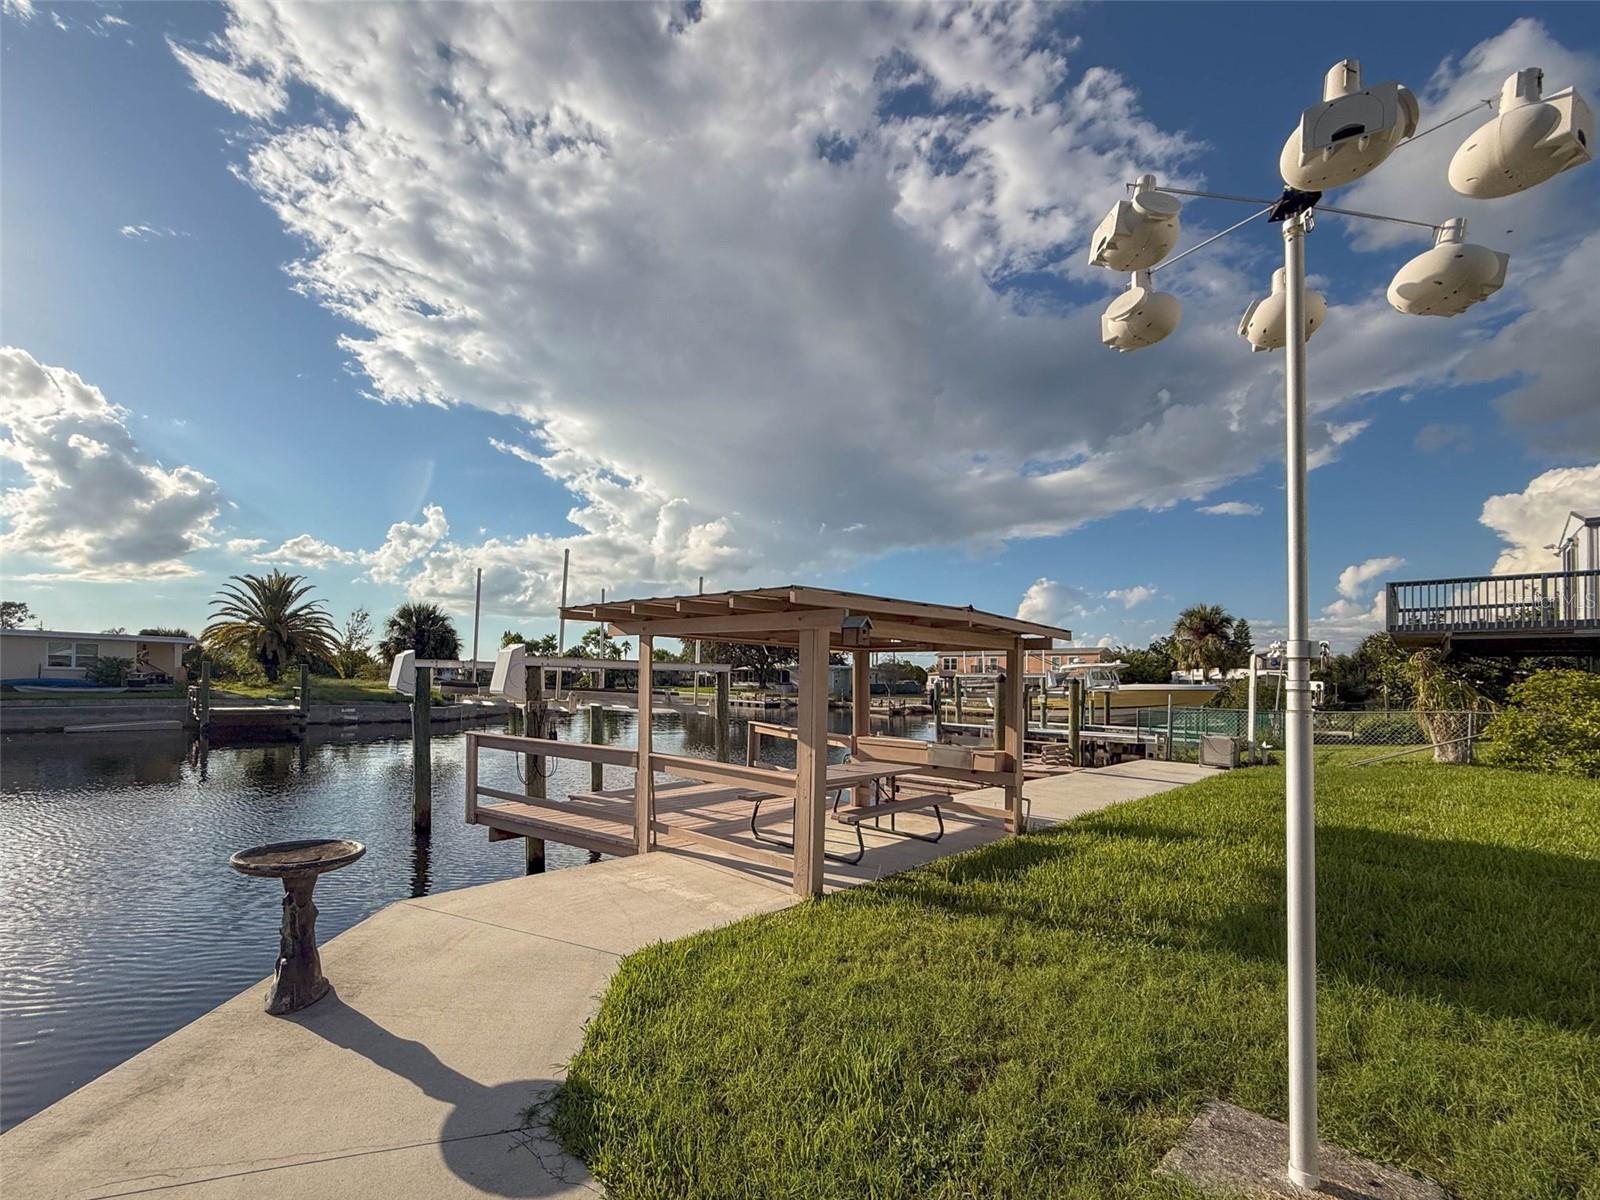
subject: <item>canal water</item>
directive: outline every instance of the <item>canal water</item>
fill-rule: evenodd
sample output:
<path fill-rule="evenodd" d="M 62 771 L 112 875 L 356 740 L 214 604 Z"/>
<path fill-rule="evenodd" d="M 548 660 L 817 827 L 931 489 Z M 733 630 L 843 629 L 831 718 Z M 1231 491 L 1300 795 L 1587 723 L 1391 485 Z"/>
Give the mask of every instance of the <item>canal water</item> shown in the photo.
<path fill-rule="evenodd" d="M 13 1126 L 271 973 L 276 954 L 282 888 L 274 881 L 240 876 L 226 865 L 233 851 L 271 841 L 330 836 L 353 837 L 368 846 L 364 859 L 318 882 L 318 940 L 327 940 L 393 901 L 518 876 L 525 870 L 521 840 L 488 843 L 484 828 L 463 824 L 464 734 L 435 734 L 432 744 L 435 807 L 432 835 L 418 839 L 411 830 L 411 746 L 407 737 L 315 729 L 305 741 L 211 747 L 205 754 L 187 734 L 17 735 L 6 738 L 0 760 L 0 1053 L 0 1130 Z M 713 757 L 711 718 L 665 712 L 656 716 L 655 743 L 663 751 Z M 485 785 L 520 791 L 516 755 L 484 752 L 480 778 Z M 552 798 L 589 787 L 589 764 L 556 760 L 546 791 Z M 620 710 L 605 713 L 607 743 L 636 745 L 636 717 Z M 588 852 L 550 845 L 548 869 L 566 869 L 590 862 Z M 901 736 L 930 737 L 927 721 L 913 716 L 874 727 Z M 561 740 L 588 740 L 587 716 L 562 719 Z M 735 720 L 730 745 L 742 760 L 745 723 Z M 835 728 L 848 729 L 849 712 L 833 712 Z M 608 767 L 622 786 L 632 772 Z"/>

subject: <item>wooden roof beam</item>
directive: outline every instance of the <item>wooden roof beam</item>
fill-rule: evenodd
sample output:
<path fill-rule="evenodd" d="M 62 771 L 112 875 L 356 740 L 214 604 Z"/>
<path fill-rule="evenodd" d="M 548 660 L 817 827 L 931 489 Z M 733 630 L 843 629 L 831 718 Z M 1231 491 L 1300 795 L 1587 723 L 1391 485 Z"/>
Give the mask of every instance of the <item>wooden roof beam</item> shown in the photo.
<path fill-rule="evenodd" d="M 763 642 L 766 635 L 792 636 L 805 629 L 839 629 L 846 614 L 844 610 L 835 608 L 787 612 L 755 612 L 697 617 L 675 617 L 659 619 L 625 618 L 613 621 L 613 628 L 624 634 L 644 634 L 677 637 Z"/>

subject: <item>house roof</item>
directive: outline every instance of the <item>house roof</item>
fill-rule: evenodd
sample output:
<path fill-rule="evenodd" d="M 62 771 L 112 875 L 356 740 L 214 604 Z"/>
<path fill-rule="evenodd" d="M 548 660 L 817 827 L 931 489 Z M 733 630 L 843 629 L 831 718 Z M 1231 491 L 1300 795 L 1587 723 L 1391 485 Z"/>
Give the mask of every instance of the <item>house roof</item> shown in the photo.
<path fill-rule="evenodd" d="M 777 587 L 611 601 L 565 607 L 560 611 L 567 620 L 605 622 L 618 634 L 647 634 L 693 639 L 781 645 L 796 645 L 801 628 L 828 629 L 833 648 L 850 648 L 858 644 L 847 637 L 845 618 L 865 618 L 872 624 L 867 647 L 875 651 L 1006 650 L 1021 638 L 1027 650 L 1047 649 L 1057 640 L 1071 642 L 1070 630 L 966 607 L 902 600 L 793 584 Z"/>
<path fill-rule="evenodd" d="M 65 640 L 105 641 L 110 640 L 148 643 L 189 645 L 198 643 L 196 638 L 159 635 L 143 635 L 135 633 L 103 633 L 51 630 L 5 629 L 0 631 L 0 636 L 11 637 L 16 636 Z"/>

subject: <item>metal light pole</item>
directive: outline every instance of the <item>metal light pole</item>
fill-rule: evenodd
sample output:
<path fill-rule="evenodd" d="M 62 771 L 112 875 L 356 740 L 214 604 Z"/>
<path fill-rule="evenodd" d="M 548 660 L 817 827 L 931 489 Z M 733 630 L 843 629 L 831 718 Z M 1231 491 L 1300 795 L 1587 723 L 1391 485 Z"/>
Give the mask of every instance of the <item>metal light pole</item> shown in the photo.
<path fill-rule="evenodd" d="M 1288 636 L 1285 665 L 1287 686 L 1286 749 L 1287 962 L 1288 1001 L 1289 1179 L 1305 1188 L 1316 1188 L 1320 1182 L 1317 1138 L 1315 841 L 1308 585 L 1306 420 L 1307 414 L 1307 363 L 1305 329 L 1305 239 L 1315 223 L 1310 209 L 1282 222 L 1286 272 L 1285 389 Z"/>

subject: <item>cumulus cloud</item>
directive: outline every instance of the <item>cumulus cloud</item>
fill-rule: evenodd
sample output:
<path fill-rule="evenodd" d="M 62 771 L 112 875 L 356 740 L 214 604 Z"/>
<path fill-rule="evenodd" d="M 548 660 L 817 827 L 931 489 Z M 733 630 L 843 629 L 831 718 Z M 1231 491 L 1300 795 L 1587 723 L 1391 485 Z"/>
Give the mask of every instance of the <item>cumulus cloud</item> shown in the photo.
<path fill-rule="evenodd" d="M 1158 595 L 1157 589 L 1153 586 L 1136 585 L 1128 588 L 1111 590 L 1106 593 L 1107 598 L 1121 601 L 1125 608 L 1132 608 Z"/>
<path fill-rule="evenodd" d="M 1058 11 L 1032 8 L 707 6 L 694 12 L 646 6 L 266 6 L 239 7 L 215 42 L 173 48 L 199 90 L 260 123 L 240 172 L 308 249 L 291 268 L 297 286 L 360 331 L 343 343 L 385 401 L 475 406 L 523 421 L 528 437 L 494 443 L 567 487 L 596 578 L 615 588 L 686 587 L 701 573 L 726 586 L 827 571 L 897 548 L 1053 535 L 1129 507 L 1159 509 L 1199 499 L 1259 466 L 1279 442 L 1279 360 L 1248 354 L 1232 327 L 1258 282 L 1228 244 L 1173 271 L 1187 330 L 1154 355 L 1110 356 L 1097 341 L 1098 310 L 1121 280 L 1081 265 L 1083 240 L 1139 170 L 1194 183 L 1194 145 L 1148 121 L 1130 84 L 1060 32 Z M 1325 462 L 1365 426 L 1334 411 L 1358 396 L 1444 378 L 1465 353 L 1460 332 L 1399 321 L 1378 294 L 1334 309 L 1318 343 L 1349 366 L 1319 389 L 1310 435 L 1313 462 Z M 470 556 L 496 563 L 506 595 L 543 595 L 567 533 L 466 545 L 443 537 L 403 564 L 406 579 L 460 586 Z M 1033 288 L 1035 273 L 1064 286 Z"/>
<path fill-rule="evenodd" d="M 1208 515 L 1231 516 L 1259 516 L 1263 511 L 1260 505 L 1252 503 L 1237 501 L 1227 501 L 1199 507 L 1197 511 Z"/>
<path fill-rule="evenodd" d="M 253 557 L 256 562 L 289 564 L 320 567 L 335 563 L 348 563 L 357 561 L 358 555 L 316 538 L 308 534 L 302 534 L 285 541 L 273 550 L 253 553 Z M 256 541 L 258 547 L 262 543 L 257 539 L 236 539 L 246 541 Z"/>
<path fill-rule="evenodd" d="M 1361 563 L 1345 567 L 1338 577 L 1337 588 L 1339 595 L 1347 600 L 1356 600 L 1363 596 L 1373 581 L 1405 564 L 1406 560 L 1398 556 L 1372 557 Z"/>
<path fill-rule="evenodd" d="M 388 400 L 473 404 L 524 418 L 544 451 L 500 443 L 574 489 L 585 529 L 598 522 L 631 558 L 646 557 L 663 524 L 695 531 L 724 561 L 788 573 L 835 565 L 898 546 L 1055 532 L 1133 504 L 1172 505 L 1253 466 L 1259 449 L 1228 431 L 1272 411 L 1273 380 L 1223 337 L 1202 338 L 1129 379 L 1094 338 L 1098 306 L 1020 311 L 994 286 L 1023 270 L 1062 269 L 1136 163 L 1179 169 L 1187 148 L 1140 117 L 1135 93 L 1110 71 L 1068 72 L 1066 50 L 1025 11 L 937 14 L 909 9 L 716 8 L 682 28 L 641 7 L 549 9 L 349 10 L 350 22 L 306 7 L 239 11 L 220 45 L 183 55 L 200 88 L 247 114 L 278 116 L 288 82 L 319 92 L 356 120 L 311 119 L 261 138 L 243 172 L 312 252 L 293 269 L 302 287 L 367 332 L 346 344 Z M 913 93 L 926 98 L 900 118 L 880 117 Z M 1114 382 L 1126 406 L 1091 402 Z M 1224 332 L 1237 296 L 1214 301 Z"/>
<path fill-rule="evenodd" d="M 68 369 L 41 364 L 23 349 L 0 347 L 0 424 L 7 431 L 0 452 L 27 476 L 28 483 L 0 492 L 0 551 L 47 560 L 61 577 L 92 579 L 192 575 L 184 557 L 210 543 L 212 524 L 220 509 L 221 491 L 213 480 L 186 465 L 169 469 L 145 455 L 126 426 L 126 411 L 110 403 L 99 390 Z"/>
<path fill-rule="evenodd" d="M 1039 577 L 1026 589 L 1016 611 L 1016 618 L 1069 628 L 1073 619 L 1101 612 L 1103 608 L 1089 608 L 1092 597 L 1086 590 L 1046 577 Z"/>
<path fill-rule="evenodd" d="M 233 554 L 251 554 L 259 550 L 266 545 L 266 539 L 253 537 L 234 537 L 226 540 L 224 544 L 227 551 Z"/>
<path fill-rule="evenodd" d="M 1549 470 L 1532 479 L 1522 492 L 1492 496 L 1484 503 L 1479 522 L 1496 532 L 1506 544 L 1492 567 L 1494 574 L 1534 573 L 1555 570 L 1558 564 L 1548 546 L 1557 541 L 1569 513 L 1574 511 L 1590 516 L 1600 514 L 1600 463 L 1587 466 Z"/>
<path fill-rule="evenodd" d="M 31 19 L 35 12 L 35 6 L 33 0 L 0 0 L 0 10 L 25 22 Z"/>

